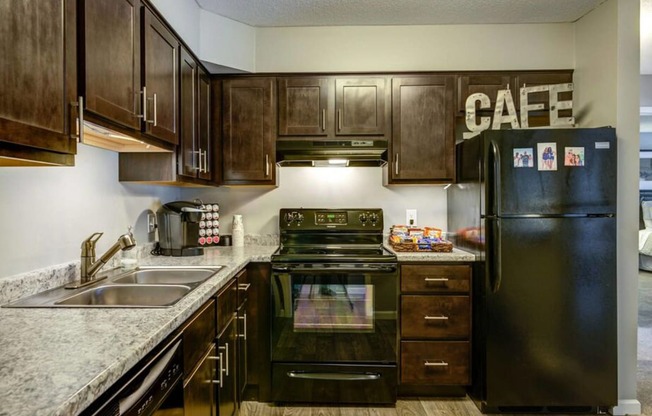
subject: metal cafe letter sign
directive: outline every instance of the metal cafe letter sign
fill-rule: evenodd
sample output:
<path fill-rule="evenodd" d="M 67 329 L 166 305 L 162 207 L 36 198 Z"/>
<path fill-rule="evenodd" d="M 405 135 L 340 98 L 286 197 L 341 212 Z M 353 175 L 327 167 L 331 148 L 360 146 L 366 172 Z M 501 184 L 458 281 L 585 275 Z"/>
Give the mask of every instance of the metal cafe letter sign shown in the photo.
<path fill-rule="evenodd" d="M 550 127 L 574 126 L 575 122 L 574 117 L 559 117 L 559 110 L 572 109 L 572 100 L 562 101 L 558 99 L 560 93 L 574 90 L 572 82 L 563 84 L 545 85 L 528 87 L 524 86 L 520 90 L 520 125 L 510 89 L 501 90 L 497 92 L 496 102 L 493 117 L 479 117 L 479 124 L 476 115 L 476 103 L 479 103 L 479 109 L 490 109 L 491 105 L 489 97 L 483 93 L 476 93 L 469 95 L 466 101 L 466 126 L 471 131 L 463 133 L 463 138 L 467 139 L 475 136 L 487 129 L 499 130 L 503 124 L 509 123 L 512 129 L 530 129 L 528 117 L 529 112 L 541 110 L 545 107 L 542 103 L 530 104 L 528 100 L 528 94 L 549 91 L 549 109 Z"/>

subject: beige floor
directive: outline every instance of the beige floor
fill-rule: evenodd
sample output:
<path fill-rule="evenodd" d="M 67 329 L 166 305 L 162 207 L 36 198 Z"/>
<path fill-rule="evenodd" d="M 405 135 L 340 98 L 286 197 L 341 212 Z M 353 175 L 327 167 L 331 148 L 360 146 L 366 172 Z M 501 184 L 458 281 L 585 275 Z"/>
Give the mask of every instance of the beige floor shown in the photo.
<path fill-rule="evenodd" d="M 302 406 L 280 407 L 265 403 L 244 402 L 240 412 L 240 416 L 428 416 L 432 415 L 443 416 L 480 416 L 481 414 L 469 398 L 446 399 L 442 398 L 437 400 L 400 400 L 396 403 L 396 407 L 336 407 L 324 406 L 314 407 Z"/>

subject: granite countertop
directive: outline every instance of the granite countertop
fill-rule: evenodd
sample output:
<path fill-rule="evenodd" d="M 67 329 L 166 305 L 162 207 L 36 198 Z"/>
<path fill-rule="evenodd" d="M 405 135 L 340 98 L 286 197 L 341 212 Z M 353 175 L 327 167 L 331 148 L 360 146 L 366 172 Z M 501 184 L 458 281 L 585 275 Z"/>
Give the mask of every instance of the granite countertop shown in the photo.
<path fill-rule="evenodd" d="M 0 308 L 0 416 L 77 415 L 149 352 L 176 329 L 240 270 L 250 262 L 269 262 L 277 246 L 252 245 L 240 248 L 230 247 L 206 248 L 204 256 L 188 257 L 143 257 L 139 265 L 164 265 L 173 266 L 188 265 L 207 266 L 221 265 L 226 266 L 171 308 Z M 399 262 L 422 261 L 444 262 L 455 261 L 474 261 L 474 255 L 455 248 L 452 253 L 396 253 Z M 52 275 L 36 277 L 39 285 Z M 20 286 L 18 281 L 11 280 L 11 285 Z M 7 299 L 16 294 L 9 293 Z"/>
<path fill-rule="evenodd" d="M 228 247 L 208 248 L 202 257 L 148 257 L 140 260 L 140 265 L 225 265 L 220 271 L 170 308 L 142 309 L 118 308 L 0 308 L 0 416 L 76 415 L 80 412 L 177 328 L 239 271 L 250 262 L 268 262 L 277 246 L 246 246 L 241 248 Z"/>
<path fill-rule="evenodd" d="M 395 253 L 399 262 L 471 262 L 475 260 L 475 255 L 457 248 L 453 248 L 453 251 L 449 253 L 431 252 L 396 252 L 389 243 L 385 242 L 384 247 L 391 252 Z"/>

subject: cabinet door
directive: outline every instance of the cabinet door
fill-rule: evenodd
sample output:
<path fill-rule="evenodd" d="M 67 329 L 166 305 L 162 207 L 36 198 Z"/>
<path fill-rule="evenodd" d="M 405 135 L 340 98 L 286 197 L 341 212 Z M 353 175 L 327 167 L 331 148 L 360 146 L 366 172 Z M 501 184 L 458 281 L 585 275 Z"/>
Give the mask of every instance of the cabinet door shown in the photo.
<path fill-rule="evenodd" d="M 515 82 L 514 78 L 508 74 L 478 74 L 476 75 L 462 75 L 458 77 L 458 103 L 457 108 L 459 112 L 465 113 L 466 107 L 466 100 L 469 95 L 476 93 L 483 93 L 489 97 L 491 104 L 490 109 L 477 109 L 477 113 L 493 113 L 498 90 L 510 89 L 515 100 L 518 92 L 515 86 Z"/>
<path fill-rule="evenodd" d="M 218 338 L 218 357 L 220 357 L 218 364 L 218 372 L 222 371 L 222 376 L 220 377 L 221 383 L 218 390 L 218 412 L 219 416 L 231 416 L 235 415 L 237 409 L 236 382 L 236 375 L 235 371 L 236 365 L 236 324 L 234 319 L 232 319 Z"/>
<path fill-rule="evenodd" d="M 223 183 L 228 184 L 274 184 L 276 175 L 275 162 L 275 138 L 274 85 L 274 78 L 245 78 L 225 80 L 223 84 Z"/>
<path fill-rule="evenodd" d="M 279 136 L 325 136 L 332 135 L 334 122 L 330 106 L 333 102 L 333 92 L 332 81 L 327 78 L 309 77 L 278 78 L 278 100 L 279 122 L 278 132 Z"/>
<path fill-rule="evenodd" d="M 139 117 L 141 104 L 140 89 L 140 0 L 88 0 L 83 2 L 84 12 L 84 60 L 83 65 L 85 84 L 85 100 L 86 110 L 130 128 L 140 130 L 141 121 Z"/>
<path fill-rule="evenodd" d="M 216 377 L 216 361 L 213 360 L 216 354 L 216 349 L 214 344 L 208 351 L 194 372 L 186 382 L 184 388 L 184 407 L 183 416 L 216 416 L 215 403 L 216 405 L 215 394 L 215 384 L 218 380 Z"/>
<path fill-rule="evenodd" d="M 200 155 L 203 159 L 202 167 L 198 175 L 200 179 L 213 180 L 213 165 L 214 167 L 213 154 L 214 150 L 210 139 L 211 135 L 210 125 L 211 117 L 211 88 L 210 77 L 203 69 L 199 68 L 198 73 L 198 104 L 197 133 L 199 144 Z"/>
<path fill-rule="evenodd" d="M 345 78 L 336 80 L 336 101 L 335 105 L 336 135 L 385 135 L 385 112 L 386 78 Z"/>
<path fill-rule="evenodd" d="M 178 65 L 179 43 L 172 33 L 165 26 L 146 6 L 144 10 L 143 44 L 144 48 L 144 85 L 146 89 L 146 112 L 147 118 L 145 131 L 150 135 L 173 144 L 178 144 Z"/>
<path fill-rule="evenodd" d="M 52 154 L 52 163 L 72 164 L 73 158 L 64 156 L 76 154 L 76 140 L 70 136 L 76 134 L 76 125 L 74 121 L 78 113 L 71 105 L 77 101 L 76 46 L 76 2 L 72 0 L 54 0 L 45 2 L 36 0 L 0 1 L 0 12 L 3 22 L 0 27 L 0 91 L 0 142 L 4 142 L 0 153 L 3 157 L 9 147 L 28 157 L 31 150 L 47 159 L 45 150 L 59 153 L 61 155 Z"/>
<path fill-rule="evenodd" d="M 567 83 L 573 83 L 573 74 L 569 71 L 561 71 L 557 72 L 525 73 L 516 73 L 516 88 L 520 90 L 521 87 L 528 86 L 549 85 Z M 549 103 L 550 95 L 548 91 L 541 92 L 528 94 L 528 102 L 530 105 L 535 104 L 543 104 L 543 109 L 536 112 L 530 112 L 528 115 L 530 127 L 550 126 L 550 122 L 549 111 L 550 107 Z M 563 101 L 572 100 L 573 92 L 565 92 L 560 94 L 558 100 Z M 572 117 L 572 110 L 562 110 L 558 112 L 560 117 Z M 514 98 L 517 111 L 520 111 L 520 91 Z"/>
<path fill-rule="evenodd" d="M 238 403 L 242 402 L 244 397 L 244 393 L 248 382 L 247 378 L 248 366 L 248 341 L 247 332 L 249 331 L 247 323 L 247 310 L 248 302 L 246 298 L 239 306 L 237 313 L 237 346 L 237 391 Z"/>
<path fill-rule="evenodd" d="M 198 65 L 189 53 L 183 48 L 181 48 L 180 71 L 180 101 L 181 105 L 180 128 L 180 137 L 178 149 L 179 161 L 179 174 L 196 178 L 202 166 L 201 156 L 199 147 L 198 132 L 197 128 L 198 124 L 198 99 L 197 95 L 199 91 L 197 84 L 198 78 Z"/>
<path fill-rule="evenodd" d="M 454 76 L 425 77 L 397 78 L 392 79 L 393 91 L 392 99 L 393 133 L 390 149 L 391 154 L 389 170 L 390 183 L 410 182 L 415 183 L 429 183 L 448 182 L 454 180 Z"/>

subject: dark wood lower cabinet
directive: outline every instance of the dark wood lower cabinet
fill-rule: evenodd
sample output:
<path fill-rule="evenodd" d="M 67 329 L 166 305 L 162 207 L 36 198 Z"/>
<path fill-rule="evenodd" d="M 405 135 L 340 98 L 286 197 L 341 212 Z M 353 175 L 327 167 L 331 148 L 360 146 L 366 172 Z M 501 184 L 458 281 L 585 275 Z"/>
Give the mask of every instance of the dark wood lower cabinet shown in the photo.
<path fill-rule="evenodd" d="M 470 385 L 470 343 L 466 341 L 401 341 L 401 383 L 413 384 Z"/>
<path fill-rule="evenodd" d="M 236 324 L 235 319 L 231 319 L 228 324 L 220 334 L 217 339 L 217 353 L 219 358 L 218 362 L 217 375 L 219 382 L 219 387 L 217 391 L 218 413 L 219 416 L 234 416 L 238 410 L 237 403 L 236 370 L 237 364 L 236 359 L 237 339 Z"/>
<path fill-rule="evenodd" d="M 215 345 L 212 345 L 195 370 L 186 380 L 184 384 L 184 411 L 183 416 L 211 416 L 215 415 L 216 403 L 215 387 L 216 363 L 214 359 L 216 352 Z"/>
<path fill-rule="evenodd" d="M 401 302 L 400 359 L 399 396 L 464 395 L 471 381 L 471 267 L 467 264 L 411 263 L 401 264 Z"/>

